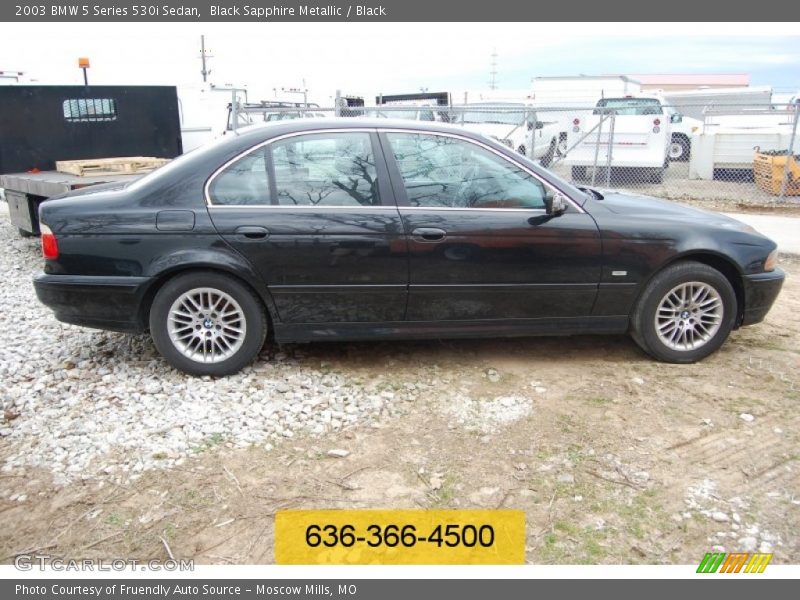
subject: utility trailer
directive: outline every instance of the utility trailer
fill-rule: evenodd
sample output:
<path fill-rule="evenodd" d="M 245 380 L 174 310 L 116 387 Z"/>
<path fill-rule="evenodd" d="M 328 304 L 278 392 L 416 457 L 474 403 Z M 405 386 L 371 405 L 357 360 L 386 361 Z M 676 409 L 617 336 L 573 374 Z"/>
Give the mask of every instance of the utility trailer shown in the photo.
<path fill-rule="evenodd" d="M 172 158 L 182 153 L 182 145 L 177 93 L 174 86 L 56 86 L 10 85 L 0 87 L 0 188 L 4 188 L 12 224 L 16 226 L 22 235 L 39 234 L 38 206 L 48 198 L 83 187 L 132 179 L 139 175 L 117 174 L 77 176 L 54 171 L 56 160 L 100 159 L 126 156 Z"/>

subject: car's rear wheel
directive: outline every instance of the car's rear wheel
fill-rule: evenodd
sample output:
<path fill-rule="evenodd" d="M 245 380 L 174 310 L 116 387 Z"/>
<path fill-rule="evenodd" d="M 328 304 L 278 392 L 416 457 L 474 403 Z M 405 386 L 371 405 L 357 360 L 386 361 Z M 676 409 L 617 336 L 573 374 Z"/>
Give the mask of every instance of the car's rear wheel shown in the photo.
<path fill-rule="evenodd" d="M 691 363 L 702 359 L 716 351 L 724 343 L 734 326 L 737 312 L 737 304 L 735 292 L 731 284 L 723 274 L 708 265 L 695 262 L 681 262 L 665 269 L 654 277 L 645 288 L 634 311 L 631 322 L 631 334 L 639 346 L 653 357 L 663 361 L 675 363 Z"/>
<path fill-rule="evenodd" d="M 176 277 L 167 282 L 155 296 L 150 313 L 149 326 L 155 345 L 164 358 L 175 368 L 193 375 L 225 376 L 236 372 L 254 360 L 263 345 L 267 332 L 267 321 L 263 305 L 258 297 L 247 287 L 236 279 L 223 274 L 211 272 L 190 272 Z"/>

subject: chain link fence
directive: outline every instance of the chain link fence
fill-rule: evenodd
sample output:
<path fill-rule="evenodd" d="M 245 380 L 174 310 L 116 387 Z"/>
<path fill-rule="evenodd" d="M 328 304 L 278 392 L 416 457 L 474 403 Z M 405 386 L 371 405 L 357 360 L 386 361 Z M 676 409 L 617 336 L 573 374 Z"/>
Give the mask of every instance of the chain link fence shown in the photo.
<path fill-rule="evenodd" d="M 667 106 L 652 98 L 605 99 L 592 106 L 548 106 L 534 107 L 512 102 L 488 102 L 454 105 L 412 103 L 374 106 L 354 105 L 338 95 L 334 107 L 323 107 L 298 103 L 266 103 L 236 106 L 228 129 L 272 121 L 299 118 L 387 118 L 448 123 L 495 139 L 577 185 L 626 190 L 679 201 L 713 202 L 732 205 L 800 204 L 800 141 L 798 134 L 800 103 L 782 104 Z"/>

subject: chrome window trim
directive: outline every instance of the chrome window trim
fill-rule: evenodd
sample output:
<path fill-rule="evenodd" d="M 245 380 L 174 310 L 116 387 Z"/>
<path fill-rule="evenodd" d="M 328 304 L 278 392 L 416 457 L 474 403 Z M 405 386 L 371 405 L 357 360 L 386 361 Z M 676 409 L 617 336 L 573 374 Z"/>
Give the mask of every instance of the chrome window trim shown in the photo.
<path fill-rule="evenodd" d="M 207 208 L 222 209 L 228 208 L 271 209 L 318 209 L 322 208 L 326 210 L 381 209 L 422 210 L 433 211 L 437 210 L 488 211 L 545 212 L 544 208 L 479 208 L 457 207 L 418 207 L 394 205 L 361 205 L 343 206 L 270 204 L 258 205 L 239 204 L 235 205 L 217 205 L 212 202 L 210 196 L 210 186 L 215 178 L 229 166 L 249 154 L 265 146 L 292 137 L 330 133 L 405 133 L 419 135 L 428 135 L 455 138 L 478 146 L 491 152 L 525 172 L 543 185 L 560 192 L 579 213 L 587 213 L 570 195 L 557 186 L 544 179 L 525 165 L 515 159 L 502 153 L 481 141 L 457 133 L 405 128 L 354 128 L 325 128 L 287 133 L 258 143 L 233 157 L 213 172 L 204 185 L 204 195 Z"/>
<path fill-rule="evenodd" d="M 252 152 L 281 140 L 293 137 L 326 133 L 357 133 L 362 132 L 369 135 L 378 131 L 374 128 L 337 128 L 331 129 L 307 130 L 283 134 L 258 143 L 236 155 L 214 171 L 204 184 L 204 195 L 207 208 L 298 208 L 302 207 L 315 208 L 320 208 L 320 205 L 292 205 L 270 204 L 257 205 L 239 204 L 216 205 L 211 201 L 210 192 L 210 186 L 219 174 L 231 165 Z M 395 207 L 382 205 L 374 206 L 366 206 L 362 205 L 352 206 L 337 206 L 327 208 L 351 208 L 369 209 L 380 208 L 393 208 Z"/>

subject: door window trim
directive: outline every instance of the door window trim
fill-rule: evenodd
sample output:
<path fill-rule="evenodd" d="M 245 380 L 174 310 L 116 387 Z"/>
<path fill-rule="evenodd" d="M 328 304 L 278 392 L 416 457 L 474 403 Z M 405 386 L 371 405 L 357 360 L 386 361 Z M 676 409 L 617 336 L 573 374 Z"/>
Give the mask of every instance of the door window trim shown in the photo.
<path fill-rule="evenodd" d="M 386 196 L 393 196 L 387 166 L 376 128 L 332 128 L 299 131 L 280 135 L 258 143 L 246 149 L 227 161 L 209 176 L 204 185 L 204 199 L 208 209 L 246 209 L 331 210 L 343 210 L 352 212 L 364 209 L 397 209 L 396 201 L 392 198 Z M 290 138 L 309 135 L 327 134 L 328 133 L 363 133 L 368 135 L 375 160 L 375 166 L 378 183 L 378 192 L 380 204 L 374 205 L 321 205 L 309 204 L 305 205 L 277 204 L 273 203 L 256 205 L 240 204 L 214 204 L 211 198 L 210 188 L 216 178 L 230 166 L 251 153 L 267 146 L 267 154 L 268 160 L 267 173 L 271 197 L 275 190 L 275 182 L 274 167 L 271 144 Z"/>
<path fill-rule="evenodd" d="M 221 209 L 242 208 L 256 209 L 355 210 L 377 210 L 390 208 L 408 210 L 450 210 L 526 212 L 544 212 L 544 209 L 520 208 L 473 208 L 451 207 L 413 207 L 408 205 L 407 197 L 394 154 L 384 133 L 403 133 L 449 137 L 473 144 L 493 153 L 502 159 L 522 170 L 545 186 L 561 193 L 578 213 L 587 213 L 569 194 L 554 184 L 543 178 L 524 164 L 483 142 L 458 133 L 396 127 L 351 128 L 324 128 L 286 133 L 258 143 L 241 152 L 216 169 L 208 178 L 204 185 L 204 197 L 207 208 Z M 365 206 L 351 206 L 287 205 L 275 204 L 253 205 L 240 204 L 232 205 L 213 204 L 210 195 L 210 185 L 217 176 L 228 167 L 251 152 L 285 139 L 297 136 L 331 133 L 359 133 L 369 133 L 372 147 L 375 158 L 381 204 Z M 270 188 L 274 183 L 272 172 L 271 147 L 270 150 Z M 387 195 L 392 196 L 392 202 L 387 202 Z"/>

